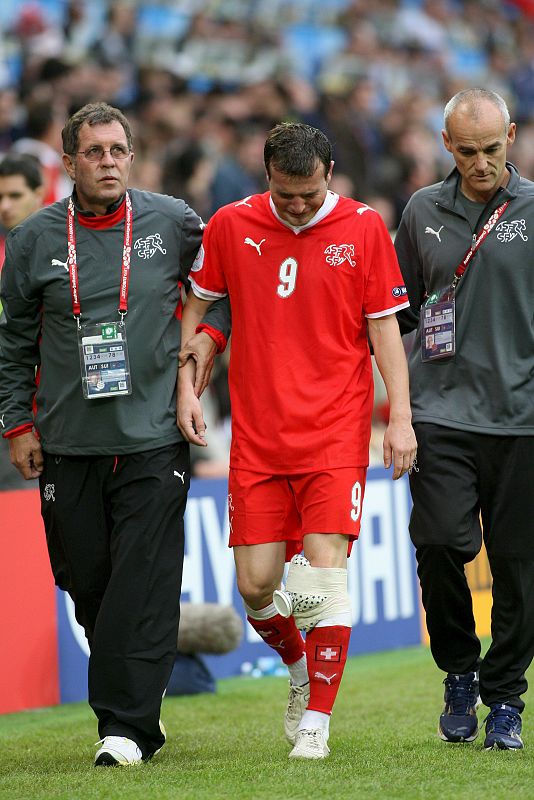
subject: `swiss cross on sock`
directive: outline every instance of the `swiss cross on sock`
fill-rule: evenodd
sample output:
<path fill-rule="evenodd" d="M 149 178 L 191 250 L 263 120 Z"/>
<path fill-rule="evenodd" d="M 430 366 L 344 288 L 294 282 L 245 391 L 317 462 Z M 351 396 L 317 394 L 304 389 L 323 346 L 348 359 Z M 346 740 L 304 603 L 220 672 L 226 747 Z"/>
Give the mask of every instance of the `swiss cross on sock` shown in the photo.
<path fill-rule="evenodd" d="M 341 661 L 342 645 L 317 645 L 315 652 L 315 660 L 332 663 Z"/>
<path fill-rule="evenodd" d="M 257 630 L 257 632 L 263 639 L 267 639 L 270 637 L 278 635 L 281 632 L 276 628 L 272 627 L 267 630 Z"/>
<path fill-rule="evenodd" d="M 263 619 L 257 620 L 248 615 L 247 618 L 250 624 L 256 631 L 266 644 L 278 652 L 285 664 L 293 664 L 299 660 L 304 654 L 304 641 L 300 633 L 297 629 L 293 618 L 284 618 L 279 615 L 275 615 L 267 619 Z"/>
<path fill-rule="evenodd" d="M 306 635 L 307 664 L 310 681 L 310 698 L 307 709 L 311 711 L 316 711 L 326 714 L 330 714 L 332 710 L 341 679 L 347 655 L 350 637 L 350 628 L 345 626 L 327 626 L 323 627 L 316 627 Z"/>

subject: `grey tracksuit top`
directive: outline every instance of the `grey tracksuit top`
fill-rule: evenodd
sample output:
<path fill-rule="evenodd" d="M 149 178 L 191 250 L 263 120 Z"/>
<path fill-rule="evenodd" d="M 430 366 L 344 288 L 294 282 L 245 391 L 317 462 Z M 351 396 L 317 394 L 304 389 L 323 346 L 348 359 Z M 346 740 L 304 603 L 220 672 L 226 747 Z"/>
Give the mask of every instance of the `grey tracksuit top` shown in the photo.
<path fill-rule="evenodd" d="M 480 231 L 492 211 L 508 199 L 510 203 L 496 225 L 477 250 L 456 290 L 456 355 L 450 358 L 423 363 L 421 359 L 421 331 L 418 327 L 414 346 L 409 358 L 411 402 L 414 422 L 427 422 L 478 433 L 500 435 L 534 435 L 534 183 L 520 177 L 515 166 L 507 163 L 511 176 L 507 187 L 500 189 L 484 210 L 476 226 L 476 232 Z M 402 333 L 418 326 L 420 307 L 426 296 L 449 285 L 458 266 L 472 242 L 473 232 L 458 196 L 459 174 L 455 168 L 445 181 L 415 192 L 405 208 L 395 242 L 395 246 L 410 299 L 410 308 L 397 313 Z"/>
<path fill-rule="evenodd" d="M 176 398 L 177 356 L 180 345 L 180 323 L 176 313 L 179 302 L 179 282 L 186 284 L 190 268 L 200 245 L 203 225 L 198 215 L 182 201 L 171 197 L 132 189 L 133 233 L 126 326 L 133 392 L 131 396 L 85 400 L 82 393 L 76 324 L 73 315 L 67 260 L 66 222 L 68 198 L 39 211 L 7 235 L 1 294 L 4 311 L 0 323 L 0 418 L 6 433 L 34 420 L 44 449 L 49 453 L 79 455 L 115 455 L 154 449 L 182 440 L 176 424 Z M 117 319 L 124 233 L 124 217 L 110 227 L 91 229 L 76 222 L 76 242 L 82 322 L 104 322 Z M 205 321 L 228 337 L 230 316 L 227 302 L 212 305 Z M 35 366 L 40 367 L 39 383 L 36 391 Z M 35 394 L 35 415 L 31 412 Z"/>

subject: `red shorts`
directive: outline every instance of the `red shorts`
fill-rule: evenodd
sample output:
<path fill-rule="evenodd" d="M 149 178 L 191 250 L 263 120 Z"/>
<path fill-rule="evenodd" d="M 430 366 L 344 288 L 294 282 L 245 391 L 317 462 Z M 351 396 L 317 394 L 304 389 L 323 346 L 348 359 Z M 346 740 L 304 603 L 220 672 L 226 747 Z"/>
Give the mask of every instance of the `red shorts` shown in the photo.
<path fill-rule="evenodd" d="M 286 561 L 302 550 L 303 536 L 310 533 L 338 533 L 347 535 L 351 543 L 359 534 L 367 467 L 350 467 L 293 475 L 277 475 L 258 473 L 240 469 L 230 469 L 228 498 L 230 529 L 229 546 L 258 544 L 282 541 L 286 542 Z"/>

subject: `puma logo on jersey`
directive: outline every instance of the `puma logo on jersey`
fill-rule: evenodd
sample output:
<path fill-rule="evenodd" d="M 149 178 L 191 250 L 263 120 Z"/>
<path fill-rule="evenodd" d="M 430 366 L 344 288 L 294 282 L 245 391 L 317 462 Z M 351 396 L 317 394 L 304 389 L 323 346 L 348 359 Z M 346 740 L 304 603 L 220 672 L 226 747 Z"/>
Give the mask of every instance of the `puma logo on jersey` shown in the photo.
<path fill-rule="evenodd" d="M 320 672 L 315 672 L 314 677 L 320 680 L 326 681 L 325 682 L 330 686 L 335 676 L 336 678 L 337 672 L 330 676 L 327 676 Z"/>
<path fill-rule="evenodd" d="M 181 473 L 175 470 L 174 471 L 174 476 L 179 477 L 182 483 L 183 485 L 184 483 L 185 471 Z"/>
<path fill-rule="evenodd" d="M 356 213 L 359 215 L 363 215 L 366 211 L 371 210 L 375 210 L 370 207 L 371 206 L 365 205 L 359 208 L 358 208 Z"/>
<path fill-rule="evenodd" d="M 425 233 L 430 234 L 436 236 L 436 237 L 441 244 L 441 242 L 440 233 L 444 226 L 443 225 L 439 228 L 438 232 L 429 226 L 428 225 L 425 229 Z"/>
<path fill-rule="evenodd" d="M 58 259 L 52 259 L 51 262 L 51 266 L 62 266 L 68 273 L 68 261 L 64 262 Z"/>
<path fill-rule="evenodd" d="M 236 203 L 234 207 L 245 206 L 252 208 L 252 206 L 248 201 L 251 199 L 252 195 L 246 197 L 237 203 Z"/>
<path fill-rule="evenodd" d="M 251 238 L 247 237 L 244 241 L 244 244 L 247 244 L 253 246 L 257 251 L 260 256 L 262 255 L 261 250 L 261 246 L 266 240 L 265 238 L 260 241 L 259 243 L 255 243 Z"/>

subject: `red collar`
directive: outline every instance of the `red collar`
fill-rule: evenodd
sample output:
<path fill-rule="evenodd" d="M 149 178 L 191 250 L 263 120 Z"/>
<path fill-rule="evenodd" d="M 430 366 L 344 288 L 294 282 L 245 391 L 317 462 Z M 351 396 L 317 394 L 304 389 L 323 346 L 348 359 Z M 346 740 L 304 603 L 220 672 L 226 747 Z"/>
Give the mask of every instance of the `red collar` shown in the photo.
<path fill-rule="evenodd" d="M 104 229 L 109 228 L 117 224 L 125 218 L 125 197 L 122 202 L 116 210 L 109 214 L 98 216 L 89 216 L 82 213 L 77 213 L 77 221 L 84 227 L 92 229 Z"/>

